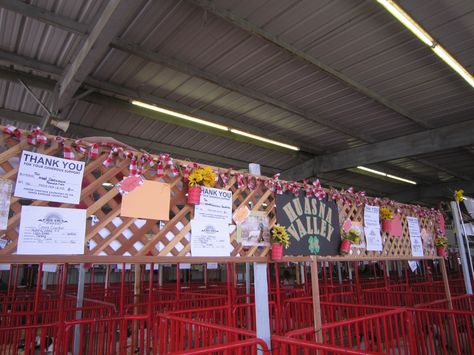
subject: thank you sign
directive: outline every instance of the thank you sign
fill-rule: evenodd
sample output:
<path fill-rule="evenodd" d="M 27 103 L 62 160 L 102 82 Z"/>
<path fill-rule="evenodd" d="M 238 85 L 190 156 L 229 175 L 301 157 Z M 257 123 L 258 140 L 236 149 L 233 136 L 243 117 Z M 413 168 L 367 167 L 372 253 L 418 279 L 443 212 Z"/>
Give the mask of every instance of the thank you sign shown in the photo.
<path fill-rule="evenodd" d="M 332 255 L 337 255 L 339 246 L 341 241 L 340 234 L 338 209 L 335 202 L 326 199 L 320 200 L 314 197 L 307 197 L 302 194 L 295 196 L 290 193 L 285 193 L 280 195 L 276 194 L 277 216 L 277 220 L 279 224 L 286 227 L 289 235 L 291 244 L 285 252 L 286 255 L 319 255 L 323 256 Z"/>

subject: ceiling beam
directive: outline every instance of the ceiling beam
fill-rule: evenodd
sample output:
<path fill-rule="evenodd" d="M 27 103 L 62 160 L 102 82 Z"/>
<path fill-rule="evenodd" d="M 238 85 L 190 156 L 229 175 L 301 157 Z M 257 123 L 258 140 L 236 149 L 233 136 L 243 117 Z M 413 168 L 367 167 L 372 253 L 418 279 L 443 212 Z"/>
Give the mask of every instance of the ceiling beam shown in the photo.
<path fill-rule="evenodd" d="M 449 182 L 447 183 L 436 184 L 425 186 L 422 185 L 407 189 L 397 193 L 390 195 L 390 198 L 401 202 L 405 202 L 425 200 L 430 198 L 437 199 L 443 198 L 446 199 L 454 199 L 454 191 L 456 190 L 463 189 L 466 194 L 474 193 L 474 180 L 464 181 Z"/>
<path fill-rule="evenodd" d="M 254 24 L 247 20 L 236 15 L 230 11 L 218 7 L 218 2 L 214 0 L 189 0 L 194 4 L 202 8 L 207 12 L 219 17 L 252 35 L 258 36 L 288 52 L 291 56 L 296 57 L 308 63 L 317 67 L 338 80 L 343 82 L 359 92 L 375 101 L 425 128 L 432 128 L 425 120 L 415 116 L 412 113 L 395 103 L 390 101 L 376 92 L 363 85 L 318 59 L 301 50 L 268 31 Z"/>
<path fill-rule="evenodd" d="M 110 0 L 107 4 L 87 37 L 83 41 L 82 45 L 77 51 L 74 56 L 74 60 L 68 65 L 58 85 L 58 98 L 57 102 L 58 108 L 63 107 L 68 104 L 89 73 L 96 67 L 98 63 L 110 49 L 109 44 L 122 30 L 124 26 L 135 12 L 135 11 L 142 1 Z"/>
<path fill-rule="evenodd" d="M 7 119 L 12 121 L 25 123 L 33 125 L 40 125 L 42 121 L 42 116 L 35 115 L 22 112 L 18 111 L 8 110 L 9 109 L 0 108 L 0 117 Z"/>
<path fill-rule="evenodd" d="M 137 95 L 134 91 L 112 84 L 108 84 L 92 79 L 86 79 L 87 88 L 93 88 L 96 92 L 81 98 L 81 100 L 97 104 L 124 110 L 137 115 L 184 127 L 246 143 L 281 152 L 295 157 L 295 159 L 301 161 L 311 156 L 304 152 L 297 152 L 265 142 L 252 139 L 233 133 L 229 131 L 225 131 L 202 125 L 189 121 L 179 119 L 175 117 L 158 112 L 146 109 L 133 105 L 126 100 L 113 97 L 113 95 L 120 95 L 130 97 L 129 94 Z M 23 80 L 28 84 L 34 87 L 38 87 L 46 90 L 53 91 L 56 83 L 54 80 L 44 78 L 11 70 L 0 69 L 0 78 L 12 81 Z M 255 134 L 259 134 L 261 130 L 256 128 L 257 132 L 252 129 L 254 128 L 247 125 L 245 131 L 250 131 Z M 231 119 L 223 118 L 225 122 L 220 121 L 216 122 L 226 124 L 235 122 Z M 275 138 L 264 133 L 262 135 L 271 138 Z M 238 125 L 231 125 L 232 127 L 239 128 Z M 108 95 L 100 94 L 105 91 Z"/>
<path fill-rule="evenodd" d="M 460 123 L 400 137 L 376 143 L 350 149 L 317 157 L 296 166 L 283 172 L 282 177 L 293 180 L 297 180 L 308 177 L 315 176 L 321 172 L 326 172 L 349 168 L 360 165 L 364 165 L 406 157 L 466 146 L 474 143 L 474 121 L 471 120 Z"/>
<path fill-rule="evenodd" d="M 0 7 L 4 8 L 11 11 L 16 12 L 28 17 L 51 25 L 76 34 L 83 35 L 87 33 L 88 28 L 87 24 L 80 23 L 68 18 L 59 15 L 42 8 L 17 0 L 0 0 Z"/>
<path fill-rule="evenodd" d="M 325 119 L 317 115 L 286 103 L 280 100 L 223 78 L 223 77 L 201 69 L 192 65 L 167 56 L 160 53 L 149 50 L 131 42 L 119 39 L 115 39 L 111 44 L 111 47 L 146 60 L 165 66 L 190 76 L 199 78 L 258 101 L 265 103 L 302 117 L 307 120 L 317 123 L 323 126 L 351 137 L 359 138 L 365 141 L 373 141 L 373 138 L 362 132 L 357 132 L 351 129 L 337 124 L 328 119 Z"/>
<path fill-rule="evenodd" d="M 135 90 L 118 85 L 98 80 L 88 77 L 84 82 L 86 87 L 95 90 L 99 89 L 107 95 L 113 94 L 122 96 L 128 99 L 144 100 L 150 103 L 161 105 L 166 108 L 221 124 L 275 140 L 298 146 L 303 150 L 314 155 L 320 153 L 325 149 L 323 147 L 319 147 L 315 144 L 311 146 L 300 146 L 299 142 L 292 141 L 286 137 L 275 134 L 269 134 L 266 130 L 222 116 L 217 115 L 190 107 L 186 105 L 144 93 L 139 93 Z M 8 66 L 12 66 L 22 68 L 28 70 L 34 70 L 50 76 L 58 79 L 58 75 L 62 73 L 62 69 L 51 64 L 34 60 L 26 57 L 0 50 L 0 62 Z M 16 80 L 12 71 L 6 80 Z"/>

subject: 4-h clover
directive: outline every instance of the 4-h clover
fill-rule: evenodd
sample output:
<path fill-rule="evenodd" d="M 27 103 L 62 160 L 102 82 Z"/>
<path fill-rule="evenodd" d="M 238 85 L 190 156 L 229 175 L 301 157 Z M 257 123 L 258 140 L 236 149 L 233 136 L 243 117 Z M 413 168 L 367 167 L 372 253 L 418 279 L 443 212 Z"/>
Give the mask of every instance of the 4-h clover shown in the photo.
<path fill-rule="evenodd" d="M 318 254 L 320 250 L 319 240 L 317 236 L 310 236 L 308 240 L 309 246 L 308 246 L 310 253 L 314 254 Z"/>

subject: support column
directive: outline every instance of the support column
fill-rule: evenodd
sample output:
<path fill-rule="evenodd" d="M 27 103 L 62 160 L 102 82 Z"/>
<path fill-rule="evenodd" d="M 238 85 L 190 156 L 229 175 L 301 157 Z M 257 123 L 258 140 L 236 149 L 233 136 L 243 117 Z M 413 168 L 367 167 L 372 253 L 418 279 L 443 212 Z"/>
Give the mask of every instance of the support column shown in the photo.
<path fill-rule="evenodd" d="M 339 284 L 342 284 L 342 276 L 341 265 L 339 261 L 338 260 L 337 264 L 338 280 Z"/>
<path fill-rule="evenodd" d="M 254 286 L 255 300 L 256 322 L 256 331 L 257 337 L 263 340 L 267 345 L 270 350 L 271 344 L 270 320 L 269 316 L 268 293 L 267 270 L 267 263 L 258 263 L 254 263 Z M 259 350 L 260 355 L 264 353 Z"/>
<path fill-rule="evenodd" d="M 471 282 L 470 277 L 470 272 L 466 252 L 462 231 L 462 229 L 457 203 L 453 201 L 450 204 L 454 220 L 456 230 L 456 234 L 459 250 L 464 280 L 467 294 L 473 294 Z"/>
<path fill-rule="evenodd" d="M 78 271 L 78 285 L 77 294 L 76 309 L 77 307 L 76 316 L 76 320 L 82 319 L 82 310 L 79 309 L 82 308 L 84 299 L 85 272 L 84 263 L 80 263 Z M 80 326 L 79 324 L 75 326 L 74 333 L 74 355 L 80 354 Z"/>

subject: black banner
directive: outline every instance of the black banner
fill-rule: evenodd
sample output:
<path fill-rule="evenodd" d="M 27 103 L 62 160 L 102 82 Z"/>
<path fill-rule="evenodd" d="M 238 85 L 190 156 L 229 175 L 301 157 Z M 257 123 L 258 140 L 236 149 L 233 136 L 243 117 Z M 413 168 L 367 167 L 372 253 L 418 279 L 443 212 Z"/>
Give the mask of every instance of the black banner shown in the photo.
<path fill-rule="evenodd" d="M 337 255 L 341 241 L 340 234 L 339 218 L 337 204 L 333 201 L 328 201 L 327 199 L 319 200 L 314 197 L 307 197 L 301 192 L 299 196 L 295 196 L 291 193 L 287 192 L 283 194 L 276 194 L 277 218 L 277 222 L 281 225 L 286 227 L 290 238 L 290 247 L 284 251 L 284 255 L 290 255 L 294 256 L 303 255 L 318 255 L 322 256 Z"/>

